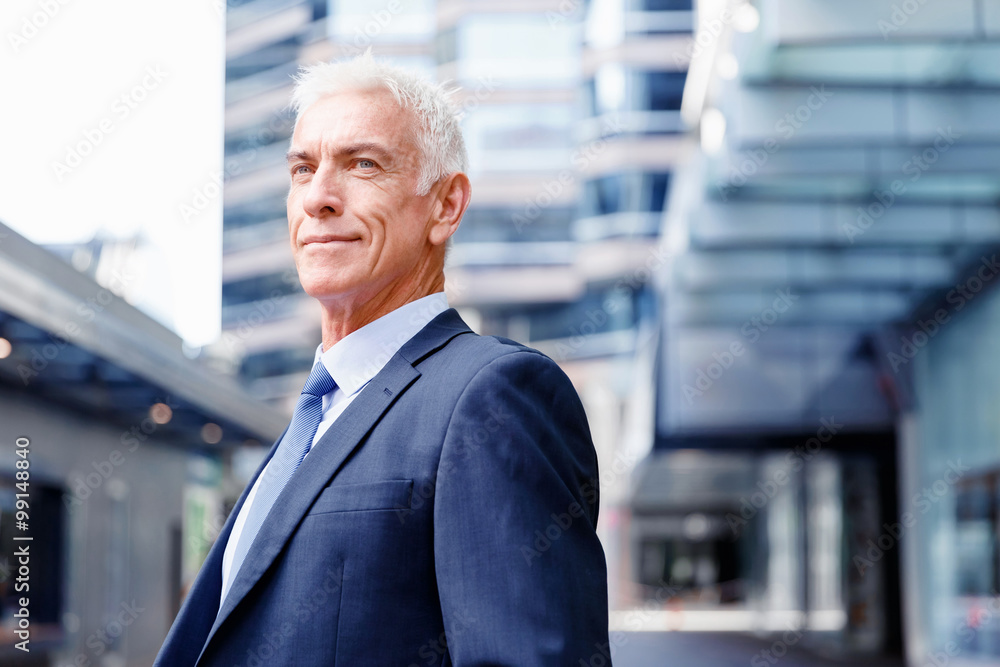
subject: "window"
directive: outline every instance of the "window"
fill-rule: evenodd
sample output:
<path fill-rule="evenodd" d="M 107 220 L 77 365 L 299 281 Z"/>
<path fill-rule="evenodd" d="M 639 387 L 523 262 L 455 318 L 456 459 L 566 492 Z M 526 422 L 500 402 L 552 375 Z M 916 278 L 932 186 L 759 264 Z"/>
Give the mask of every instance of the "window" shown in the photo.
<path fill-rule="evenodd" d="M 235 132 L 226 132 L 224 149 L 227 158 L 245 159 L 245 155 L 239 155 L 245 151 L 256 151 L 276 143 L 287 144 L 290 138 L 294 121 L 290 114 L 275 115 L 269 116 L 268 120 Z"/>
<path fill-rule="evenodd" d="M 300 38 L 296 35 L 273 43 L 235 58 L 227 60 L 225 76 L 227 84 L 292 63 L 297 65 L 295 61 L 301 47 Z"/>
<path fill-rule="evenodd" d="M 692 10 L 692 0 L 638 0 L 638 9 L 644 11 L 688 11 Z"/>
<path fill-rule="evenodd" d="M 587 217 L 605 215 L 623 210 L 628 197 L 626 191 L 629 181 L 621 174 L 598 178 L 587 182 L 584 187 L 584 195 L 582 203 L 582 217 Z"/>
<path fill-rule="evenodd" d="M 665 203 L 670 181 L 670 173 L 652 173 L 647 175 L 648 183 L 647 191 L 649 196 L 642 210 L 657 212 L 663 211 L 665 207 Z"/>
<path fill-rule="evenodd" d="M 472 81 L 480 80 L 512 82 L 519 87 L 570 86 L 578 82 L 580 43 L 572 21 L 553 24 L 542 14 L 476 14 L 467 16 L 457 25 L 456 50 L 459 81 L 467 85 Z"/>
<path fill-rule="evenodd" d="M 224 307 L 247 303 L 262 299 L 295 293 L 301 290 L 294 272 L 284 272 L 257 276 L 222 284 L 222 306 Z"/>
<path fill-rule="evenodd" d="M 435 52 L 437 62 L 443 64 L 450 63 L 456 60 L 457 56 L 457 30 L 453 27 L 441 31 L 437 33 L 435 43 Z"/>
<path fill-rule="evenodd" d="M 655 111 L 675 111 L 680 109 L 686 77 L 686 72 L 647 72 L 640 75 L 645 86 L 645 105 L 647 109 Z"/>
<path fill-rule="evenodd" d="M 601 66 L 596 70 L 592 84 L 590 88 L 593 105 L 593 115 L 597 116 L 607 113 L 626 110 L 632 107 L 629 103 L 629 74 L 625 67 L 619 64 L 614 63 Z"/>
<path fill-rule="evenodd" d="M 682 98 L 686 79 L 686 72 L 639 70 L 624 67 L 618 64 L 610 64 L 598 68 L 592 81 L 586 82 L 586 94 L 590 101 L 592 115 L 596 116 L 622 111 L 678 111 L 681 107 Z"/>
<path fill-rule="evenodd" d="M 287 213 L 284 199 L 280 197 L 267 197 L 236 206 L 227 207 L 224 211 L 224 229 L 244 227 L 277 220 L 285 220 Z"/>
<path fill-rule="evenodd" d="M 958 481 L 955 506 L 956 523 L 955 532 L 956 569 L 957 573 L 956 582 L 959 595 L 988 597 L 1000 584 L 1000 572 L 990 567 L 983 567 L 983 563 L 1000 563 L 1000 556 L 997 523 L 1000 512 L 1000 474 L 980 474 Z"/>
<path fill-rule="evenodd" d="M 669 172 L 627 172 L 604 176 L 585 182 L 580 207 L 580 217 L 591 217 L 623 212 L 662 212 L 669 189 L 670 177 Z"/>
<path fill-rule="evenodd" d="M 273 377 L 308 370 L 312 363 L 315 352 L 315 346 L 306 348 L 287 348 L 249 355 L 243 359 L 240 371 L 241 377 L 251 380 L 269 377 Z"/>
<path fill-rule="evenodd" d="M 571 132 L 574 119 L 573 104 L 524 104 L 484 105 L 470 109 L 463 125 L 463 129 L 469 154 L 471 171 L 475 174 L 487 171 L 513 171 L 517 172 L 555 170 L 569 166 L 570 157 L 575 146 Z"/>
<path fill-rule="evenodd" d="M 407 0 L 402 2 L 385 4 L 373 3 L 366 0 L 330 0 L 328 22 L 329 36 L 332 40 L 348 43 L 361 50 L 381 41 L 395 41 L 425 42 L 433 37 L 436 25 L 434 0 Z"/>
<path fill-rule="evenodd" d="M 548 208 L 526 205 L 519 207 L 509 207 L 471 208 L 466 212 L 455 236 L 455 243 L 490 242 L 496 243 L 519 242 L 557 242 L 570 240 L 571 208 L 553 206 Z"/>
<path fill-rule="evenodd" d="M 595 289 L 583 295 L 578 301 L 568 304 L 552 305 L 531 310 L 529 314 L 529 324 L 530 340 L 553 340 L 597 333 L 605 333 L 630 329 L 636 322 L 637 302 L 641 297 L 641 291 L 611 287 L 604 289 Z"/>

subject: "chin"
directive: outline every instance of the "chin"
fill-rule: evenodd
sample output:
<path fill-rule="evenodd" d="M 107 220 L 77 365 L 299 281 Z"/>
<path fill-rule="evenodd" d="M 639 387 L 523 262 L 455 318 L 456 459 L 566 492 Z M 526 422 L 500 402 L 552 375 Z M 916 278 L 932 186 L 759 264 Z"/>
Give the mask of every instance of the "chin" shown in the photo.
<path fill-rule="evenodd" d="M 318 277 L 314 279 L 303 279 L 300 275 L 300 282 L 306 294 L 315 299 L 322 301 L 335 300 L 357 292 L 364 286 L 364 281 L 350 280 L 341 278 L 333 279 L 329 277 Z"/>
<path fill-rule="evenodd" d="M 306 294 L 311 297 L 318 300 L 326 300 L 335 299 L 340 296 L 345 294 L 347 291 L 342 285 L 323 283 L 319 283 L 303 284 L 303 288 Z"/>

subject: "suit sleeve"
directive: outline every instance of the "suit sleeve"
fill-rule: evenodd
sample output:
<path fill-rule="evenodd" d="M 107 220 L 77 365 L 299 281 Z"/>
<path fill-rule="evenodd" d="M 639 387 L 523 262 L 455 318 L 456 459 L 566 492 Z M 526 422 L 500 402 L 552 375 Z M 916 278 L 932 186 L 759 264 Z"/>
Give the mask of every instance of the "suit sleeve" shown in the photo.
<path fill-rule="evenodd" d="M 449 655 L 455 667 L 568 665 L 589 664 L 593 655 L 604 655 L 608 640 L 607 575 L 604 553 L 596 534 L 599 498 L 597 459 L 582 405 L 570 381 L 552 360 L 534 351 L 522 350 L 499 357 L 478 372 L 457 403 L 446 434 L 437 475 L 434 514 L 434 548 L 437 578 Z"/>

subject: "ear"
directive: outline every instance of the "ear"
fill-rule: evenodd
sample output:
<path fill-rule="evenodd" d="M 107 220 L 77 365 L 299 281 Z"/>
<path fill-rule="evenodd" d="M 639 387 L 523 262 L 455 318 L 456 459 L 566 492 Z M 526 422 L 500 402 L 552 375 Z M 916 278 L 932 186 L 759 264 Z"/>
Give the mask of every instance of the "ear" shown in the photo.
<path fill-rule="evenodd" d="M 441 180 L 431 195 L 435 198 L 434 208 L 430 222 L 428 234 L 428 240 L 434 245 L 443 245 L 455 232 L 463 215 L 469 204 L 471 197 L 471 185 L 467 176 L 460 172 L 455 172 Z"/>

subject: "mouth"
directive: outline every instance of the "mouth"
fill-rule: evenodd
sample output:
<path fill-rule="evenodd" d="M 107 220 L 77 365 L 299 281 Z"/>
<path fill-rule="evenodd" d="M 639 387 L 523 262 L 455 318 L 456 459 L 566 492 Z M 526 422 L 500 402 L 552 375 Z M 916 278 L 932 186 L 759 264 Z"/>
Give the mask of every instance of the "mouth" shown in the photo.
<path fill-rule="evenodd" d="M 354 237 L 335 235 L 318 235 L 316 236 L 307 236 L 302 242 L 302 246 L 319 245 L 332 245 L 345 244 L 360 240 L 360 237 Z"/>

